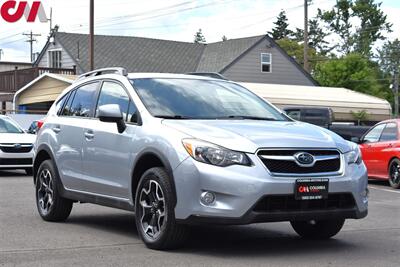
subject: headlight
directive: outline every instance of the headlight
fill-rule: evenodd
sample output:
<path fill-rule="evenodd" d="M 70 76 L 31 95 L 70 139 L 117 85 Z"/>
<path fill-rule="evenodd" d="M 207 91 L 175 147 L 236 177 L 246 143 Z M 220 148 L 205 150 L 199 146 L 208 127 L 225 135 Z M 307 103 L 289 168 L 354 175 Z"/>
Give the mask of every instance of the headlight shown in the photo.
<path fill-rule="evenodd" d="M 352 150 L 349 152 L 344 154 L 349 165 L 350 164 L 358 164 L 358 165 L 362 163 L 362 155 L 359 146 L 353 143 L 351 143 Z"/>
<path fill-rule="evenodd" d="M 182 141 L 183 145 L 192 158 L 200 162 L 218 166 L 224 167 L 237 164 L 237 165 L 241 165 L 250 166 L 251 164 L 250 159 L 243 153 L 230 150 L 210 143 L 195 139 L 183 139 Z"/>

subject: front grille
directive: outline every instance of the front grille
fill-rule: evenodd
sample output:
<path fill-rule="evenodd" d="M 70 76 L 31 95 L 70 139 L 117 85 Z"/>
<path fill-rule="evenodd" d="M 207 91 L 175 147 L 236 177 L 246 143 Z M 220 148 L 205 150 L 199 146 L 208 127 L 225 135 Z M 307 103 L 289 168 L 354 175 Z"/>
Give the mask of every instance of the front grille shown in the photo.
<path fill-rule="evenodd" d="M 33 161 L 32 158 L 28 158 L 14 159 L 0 158 L 0 166 L 3 165 L 32 165 Z"/>
<path fill-rule="evenodd" d="M 286 174 L 299 174 L 332 173 L 339 172 L 341 165 L 340 153 L 335 150 L 263 150 L 258 153 L 259 157 L 267 168 L 271 173 Z M 306 152 L 316 157 L 333 156 L 338 158 L 320 160 L 316 161 L 314 165 L 310 167 L 300 166 L 294 159 L 294 155 L 300 152 Z M 268 156 L 272 157 L 276 156 L 281 157 L 281 156 L 290 158 L 288 159 L 279 159 L 263 158 L 263 156 Z"/>
<path fill-rule="evenodd" d="M 261 199 L 256 205 L 253 210 L 256 212 L 286 212 L 309 211 L 319 210 L 340 209 L 350 209 L 355 207 L 355 201 L 352 194 L 346 193 L 341 193 L 339 194 L 329 194 L 327 199 L 313 200 L 296 200 L 293 195 L 275 195 L 267 196 Z"/>
<path fill-rule="evenodd" d="M 5 153 L 27 153 L 31 151 L 33 147 L 33 145 L 31 144 L 20 144 L 16 146 L 15 144 L 0 144 L 0 150 L 4 152 Z"/>

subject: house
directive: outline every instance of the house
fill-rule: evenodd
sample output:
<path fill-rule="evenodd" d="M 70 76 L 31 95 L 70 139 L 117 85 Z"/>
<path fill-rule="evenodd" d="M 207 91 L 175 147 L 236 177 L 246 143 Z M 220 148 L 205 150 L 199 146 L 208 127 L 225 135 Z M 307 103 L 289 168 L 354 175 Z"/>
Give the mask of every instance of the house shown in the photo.
<path fill-rule="evenodd" d="M 199 44 L 137 37 L 95 35 L 94 62 L 96 68 L 112 67 L 119 66 L 124 67 L 130 72 L 150 72 L 173 73 L 204 72 L 217 72 L 234 81 L 243 82 L 314 86 L 318 83 L 291 57 L 272 39 L 268 35 L 264 35 L 230 40 L 207 44 Z M 89 53 L 88 49 L 89 35 L 60 32 L 54 32 L 35 62 L 35 66 L 45 68 L 76 68 L 78 74 L 89 71 Z"/>

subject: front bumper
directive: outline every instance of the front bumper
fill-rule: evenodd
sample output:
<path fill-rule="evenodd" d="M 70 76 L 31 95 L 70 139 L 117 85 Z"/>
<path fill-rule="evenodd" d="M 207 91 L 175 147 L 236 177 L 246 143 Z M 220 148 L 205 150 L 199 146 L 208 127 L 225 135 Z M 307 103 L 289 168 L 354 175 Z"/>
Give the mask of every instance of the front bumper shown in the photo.
<path fill-rule="evenodd" d="M 346 166 L 342 175 L 323 178 L 329 178 L 329 194 L 346 194 L 352 197 L 354 205 L 337 208 L 319 208 L 311 210 L 288 210 L 256 211 L 255 207 L 265 196 L 294 196 L 294 184 L 297 177 L 277 177 L 271 176 L 256 155 L 248 155 L 255 164 L 251 167 L 241 166 L 233 166 L 222 168 L 201 163 L 189 158 L 180 164 L 174 171 L 174 175 L 177 197 L 177 204 L 175 208 L 175 216 L 177 220 L 183 223 L 245 224 L 260 222 L 268 222 L 302 220 L 318 220 L 334 218 L 352 218 L 357 219 L 365 217 L 368 212 L 368 198 L 364 195 L 367 188 L 367 172 L 364 164 Z M 209 207 L 200 202 L 200 195 L 206 191 L 213 192 L 217 198 Z"/>
<path fill-rule="evenodd" d="M 33 149 L 31 152 L 23 153 L 6 153 L 0 150 L 0 169 L 17 169 L 32 168 L 33 166 L 33 158 L 34 154 Z"/>

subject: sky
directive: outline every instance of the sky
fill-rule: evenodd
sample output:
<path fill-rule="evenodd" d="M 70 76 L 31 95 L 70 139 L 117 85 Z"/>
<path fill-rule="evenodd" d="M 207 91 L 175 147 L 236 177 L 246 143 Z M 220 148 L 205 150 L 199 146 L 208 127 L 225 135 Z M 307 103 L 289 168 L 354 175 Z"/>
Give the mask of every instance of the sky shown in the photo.
<path fill-rule="evenodd" d="M 265 34 L 272 29 L 278 13 L 282 10 L 286 10 L 290 29 L 303 28 L 304 16 L 303 0 L 144 0 L 95 0 L 95 34 L 136 36 L 180 41 L 193 42 L 195 32 L 201 28 L 207 42 L 218 42 L 224 34 L 228 39 L 252 36 Z M 34 52 L 40 52 L 46 42 L 50 27 L 50 23 L 42 23 L 38 21 L 29 24 L 24 18 L 15 23 L 8 23 L 0 18 L 0 37 L 1 61 L 7 61 L 30 62 L 30 49 L 27 37 L 21 34 L 32 32 L 40 35 L 34 45 Z M 58 24 L 61 32 L 88 33 L 89 13 L 89 0 L 72 1 L 60 0 L 41 0 L 49 18 L 52 7 L 52 25 Z M 393 23 L 393 32 L 386 35 L 389 39 L 400 38 L 400 0 L 382 0 L 382 9 L 387 15 L 389 22 Z M 309 9 L 309 17 L 315 16 L 318 8 L 325 10 L 331 9 L 337 0 L 314 0 Z M 1 5 L 7 0 L 0 0 Z M 29 4 L 34 0 L 28 0 Z"/>

